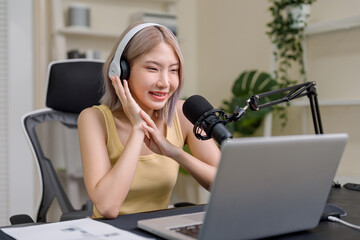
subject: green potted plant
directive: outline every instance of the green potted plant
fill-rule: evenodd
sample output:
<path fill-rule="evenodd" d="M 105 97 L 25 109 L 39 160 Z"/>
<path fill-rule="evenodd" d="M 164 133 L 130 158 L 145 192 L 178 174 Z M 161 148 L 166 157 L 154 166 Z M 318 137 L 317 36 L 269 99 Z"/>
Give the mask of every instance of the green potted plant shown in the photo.
<path fill-rule="evenodd" d="M 309 17 L 310 5 L 317 0 L 270 0 L 271 4 L 269 10 L 272 15 L 272 20 L 267 25 L 270 29 L 267 33 L 274 45 L 274 51 L 273 51 L 276 67 L 274 70 L 274 78 L 280 83 L 282 87 L 286 87 L 299 81 L 290 78 L 289 71 L 293 66 L 294 63 L 298 64 L 300 75 L 303 81 L 306 81 L 303 53 L 303 49 L 302 42 L 304 38 L 304 30 L 307 24 L 307 18 Z"/>
<path fill-rule="evenodd" d="M 235 81 L 232 88 L 232 96 L 230 100 L 224 100 L 221 107 L 222 110 L 231 115 L 236 107 L 236 106 L 243 107 L 246 105 L 246 101 L 253 95 L 270 91 L 280 88 L 280 85 L 269 73 L 256 70 L 243 71 Z M 233 133 L 233 137 L 248 136 L 253 135 L 256 130 L 260 127 L 266 115 L 271 112 L 274 108 L 265 108 L 259 111 L 255 111 L 247 110 L 244 116 L 238 121 L 230 123 L 226 125 L 228 129 Z M 267 97 L 263 98 L 260 104 L 272 101 L 277 99 L 278 95 L 274 95 Z M 282 108 L 281 106 L 277 106 L 276 108 Z M 287 117 L 285 115 L 281 117 Z"/>

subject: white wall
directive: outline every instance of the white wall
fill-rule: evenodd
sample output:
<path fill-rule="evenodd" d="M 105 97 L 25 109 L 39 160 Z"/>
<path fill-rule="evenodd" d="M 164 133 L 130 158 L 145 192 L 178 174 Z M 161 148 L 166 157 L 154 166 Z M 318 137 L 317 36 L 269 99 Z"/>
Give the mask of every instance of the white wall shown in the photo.
<path fill-rule="evenodd" d="M 197 0 L 197 47 L 198 45 L 197 57 L 198 85 L 199 93 L 209 100 L 215 107 L 219 107 L 222 101 L 231 97 L 231 90 L 234 80 L 239 76 L 242 71 L 256 69 L 268 71 L 270 67 L 271 53 L 271 46 L 269 38 L 265 33 L 267 31 L 266 24 L 270 19 L 270 14 L 267 10 L 269 5 L 267 0 L 227 0 L 223 1 L 213 0 Z"/>
<path fill-rule="evenodd" d="M 222 1 L 212 0 L 198 0 L 196 14 L 198 55 L 197 56 L 197 92 L 207 98 L 215 107 L 219 107 L 223 100 L 230 98 L 232 85 L 240 73 L 245 70 L 254 69 L 269 71 L 271 67 L 271 43 L 265 32 L 269 29 L 265 26 L 271 19 L 271 15 L 267 8 L 271 5 L 268 0 L 226 0 Z M 360 55 L 359 41 L 360 37 L 360 26 L 353 29 L 311 36 L 307 38 L 308 81 L 317 81 L 319 98 L 323 101 L 330 101 L 334 102 L 344 100 L 356 102 L 358 104 L 320 106 L 325 133 L 345 132 L 351 136 L 348 144 L 337 174 L 340 180 L 356 182 L 360 182 L 360 164 L 358 160 L 360 139 L 360 130 L 358 122 L 360 95 L 359 67 Z M 310 23 L 346 18 L 360 15 L 360 2 L 356 0 L 318 0 L 312 5 Z M 273 126 L 273 135 L 284 135 L 310 133 L 314 132 L 308 108 L 290 107 L 288 114 L 289 120 L 286 129 L 281 127 L 279 121 L 275 120 Z M 305 122 L 306 130 L 302 129 L 302 110 L 308 112 Z"/>
<path fill-rule="evenodd" d="M 178 17 L 178 29 L 179 34 L 178 39 L 180 44 L 184 59 L 185 78 L 183 91 L 182 93 L 183 97 L 190 97 L 191 95 L 198 94 L 199 89 L 198 86 L 198 44 L 197 40 L 198 36 L 198 26 L 196 22 L 197 10 L 197 1 L 191 0 L 182 0 L 177 3 L 176 10 Z"/>
<path fill-rule="evenodd" d="M 24 213 L 33 216 L 34 192 L 34 177 L 33 160 L 23 133 L 21 128 L 20 119 L 23 114 L 33 109 L 33 50 L 32 0 L 8 0 L 9 34 L 8 44 L 9 44 L 9 63 L 8 67 L 9 79 L 8 85 L 9 87 L 8 97 L 9 95 L 9 135 L 9 165 L 9 215 Z"/>

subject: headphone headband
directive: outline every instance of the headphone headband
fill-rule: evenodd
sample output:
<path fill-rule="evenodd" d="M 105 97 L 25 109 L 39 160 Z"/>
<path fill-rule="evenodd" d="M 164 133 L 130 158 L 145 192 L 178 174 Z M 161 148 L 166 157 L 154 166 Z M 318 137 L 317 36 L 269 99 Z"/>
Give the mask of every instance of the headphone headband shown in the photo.
<path fill-rule="evenodd" d="M 138 25 L 131 29 L 124 37 L 121 41 L 117 49 L 113 59 L 110 65 L 109 70 L 108 77 L 114 76 L 119 76 L 120 78 L 121 72 L 120 63 L 121 57 L 125 48 L 134 35 L 143 29 L 150 26 L 160 26 L 160 24 L 152 23 L 145 23 Z"/>

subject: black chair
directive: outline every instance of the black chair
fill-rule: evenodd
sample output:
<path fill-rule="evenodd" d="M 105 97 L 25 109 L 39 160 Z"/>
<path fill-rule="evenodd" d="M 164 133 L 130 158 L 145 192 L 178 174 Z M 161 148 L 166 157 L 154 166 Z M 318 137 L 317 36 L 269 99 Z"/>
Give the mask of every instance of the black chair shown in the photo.
<path fill-rule="evenodd" d="M 72 60 L 57 61 L 50 63 L 48 70 L 48 82 L 46 100 L 46 105 L 48 108 L 35 111 L 24 115 L 22 119 L 23 128 L 33 154 L 35 162 L 39 172 L 40 184 L 41 200 L 38 205 L 38 209 L 36 218 L 36 222 L 46 222 L 46 216 L 51 204 L 56 197 L 62 213 L 60 220 L 66 220 L 77 219 L 90 216 L 92 215 L 92 205 L 90 201 L 79 210 L 75 209 L 69 199 L 63 187 L 51 160 L 44 153 L 44 149 L 40 141 L 36 129 L 38 125 L 52 121 L 59 122 L 67 128 L 76 129 L 78 116 L 83 109 L 94 105 L 98 105 L 101 95 L 103 78 L 101 72 L 104 61 L 94 60 L 76 59 Z M 12 216 L 12 223 L 16 224 L 16 217 Z"/>

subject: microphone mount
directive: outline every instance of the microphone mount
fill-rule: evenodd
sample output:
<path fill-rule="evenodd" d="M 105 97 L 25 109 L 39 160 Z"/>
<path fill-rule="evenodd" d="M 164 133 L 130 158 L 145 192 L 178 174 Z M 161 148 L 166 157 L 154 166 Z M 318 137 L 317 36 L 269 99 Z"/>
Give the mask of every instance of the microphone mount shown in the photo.
<path fill-rule="evenodd" d="M 291 100 L 306 96 L 309 98 L 314 128 L 316 134 L 323 134 L 323 131 L 321 119 L 319 106 L 317 97 L 316 84 L 315 82 L 307 82 L 301 84 L 263 93 L 251 96 L 246 102 L 247 105 L 239 111 L 237 106 L 234 112 L 241 112 L 249 109 L 253 111 L 256 111 L 276 105 L 281 103 L 290 102 Z M 262 98 L 285 92 L 289 92 L 286 95 L 277 100 L 267 103 L 259 104 L 259 100 Z M 241 114 L 240 118 L 232 118 L 236 121 L 241 118 L 244 114 Z"/>
<path fill-rule="evenodd" d="M 290 102 L 291 100 L 306 96 L 309 98 L 312 116 L 315 132 L 317 134 L 323 134 L 323 130 L 321 120 L 320 112 L 317 98 L 316 83 L 314 82 L 308 82 L 300 84 L 259 94 L 253 95 L 246 101 L 246 106 L 242 107 L 236 106 L 233 114 L 228 116 L 225 112 L 219 109 L 212 109 L 204 113 L 197 121 L 194 125 L 193 132 L 195 136 L 199 139 L 204 140 L 211 139 L 210 134 L 213 128 L 216 124 L 221 123 L 224 125 L 231 122 L 235 122 L 241 119 L 245 114 L 246 110 L 258 111 L 265 108 L 271 107 L 278 104 L 283 103 Z M 277 94 L 284 93 L 288 92 L 287 94 L 279 99 L 263 104 L 259 104 L 261 98 L 268 97 Z M 207 131 L 203 130 L 202 126 L 206 126 Z M 202 135 L 203 131 L 206 132 L 206 135 Z M 208 117 L 212 115 L 214 117 Z"/>
<path fill-rule="evenodd" d="M 211 109 L 203 114 L 197 121 L 194 125 L 193 130 L 194 135 L 199 139 L 203 140 L 207 140 L 211 138 L 210 135 L 212 128 L 211 129 L 210 127 L 208 131 L 205 131 L 206 135 L 203 135 L 202 132 L 204 131 L 200 126 L 203 124 L 207 126 L 214 126 L 219 123 L 225 123 L 227 118 L 226 114 L 221 110 L 219 109 Z M 216 118 L 212 118 L 210 121 L 207 117 L 211 115 L 216 115 Z"/>
<path fill-rule="evenodd" d="M 193 130 L 193 132 L 196 137 L 197 138 L 201 140 L 207 140 L 211 138 L 210 135 L 212 128 L 208 127 L 208 131 L 203 130 L 201 126 L 201 125 L 210 126 L 214 127 L 216 124 L 221 123 L 224 125 L 231 122 L 238 121 L 244 115 L 246 110 L 248 107 L 247 105 L 243 108 L 238 107 L 240 106 L 236 106 L 233 114 L 229 116 L 223 111 L 219 109 L 212 109 L 204 113 L 197 121 L 194 125 Z M 209 118 L 207 117 L 213 115 L 217 116 L 214 118 Z M 207 134 L 206 135 L 202 135 L 203 131 Z"/>
<path fill-rule="evenodd" d="M 317 97 L 316 84 L 315 82 L 308 82 L 289 87 L 272 91 L 267 92 L 260 94 L 251 96 L 247 101 L 247 106 L 253 111 L 257 111 L 261 109 L 266 108 L 282 103 L 286 102 L 290 102 L 291 100 L 299 98 L 304 96 L 308 96 L 310 103 L 310 105 L 314 127 L 314 129 L 316 134 L 323 134 L 323 131 L 321 119 L 319 106 Z M 289 90 L 289 93 L 277 100 L 267 103 L 259 105 L 259 100 L 262 98 L 281 93 L 288 92 Z"/>

